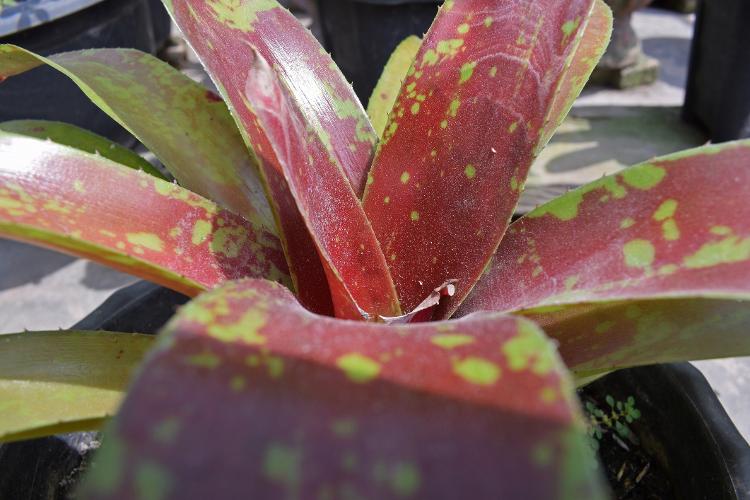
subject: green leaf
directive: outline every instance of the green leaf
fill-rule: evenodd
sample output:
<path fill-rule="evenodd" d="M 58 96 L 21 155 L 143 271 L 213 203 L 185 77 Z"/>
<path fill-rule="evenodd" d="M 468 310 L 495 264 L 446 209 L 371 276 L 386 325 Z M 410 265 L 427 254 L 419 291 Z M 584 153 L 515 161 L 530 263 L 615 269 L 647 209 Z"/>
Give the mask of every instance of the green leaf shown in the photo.
<path fill-rule="evenodd" d="M 0 132 L 0 235 L 52 248 L 96 261 L 192 296 L 229 279 L 251 276 L 273 279 L 291 285 L 278 239 L 263 226 L 250 222 L 179 186 L 87 153 L 39 139 Z"/>
<path fill-rule="evenodd" d="M 180 310 L 160 335 L 161 342 L 149 358 L 105 438 L 98 465 L 86 483 L 83 498 L 133 497 L 143 476 L 159 479 L 149 484 L 171 498 L 242 497 L 265 498 L 354 495 L 370 498 L 606 498 L 589 453 L 586 432 L 570 381 L 552 346 L 530 321 L 494 313 L 480 314 L 456 321 L 390 326 L 320 317 L 303 309 L 284 288 L 259 279 L 231 283 L 204 295 Z"/>
<path fill-rule="evenodd" d="M 86 152 L 99 155 L 115 162 L 138 170 L 142 170 L 153 176 L 166 180 L 163 174 L 142 157 L 130 150 L 101 136 L 72 125 L 65 123 L 41 120 L 17 120 L 0 123 L 0 130 L 14 134 L 23 135 L 40 139 L 47 139 L 58 144 L 71 147 Z"/>
<path fill-rule="evenodd" d="M 212 200 L 275 233 L 276 227 L 253 159 L 248 152 L 226 106 L 219 97 L 155 57 L 132 49 L 98 49 L 70 52 L 44 57 L 12 45 L 0 45 L 0 77 L 9 77 L 46 64 L 67 76 L 100 108 L 129 131 L 156 155 L 182 186 Z"/>
<path fill-rule="evenodd" d="M 582 378 L 613 369 L 642 364 L 750 354 L 749 317 L 750 281 L 750 176 L 750 141 L 740 141 L 695 149 L 655 159 L 574 190 L 542 206 L 512 225 L 484 276 L 457 314 L 461 315 L 480 310 L 519 311 L 540 323 L 558 342 L 567 365 Z"/>
<path fill-rule="evenodd" d="M 58 433 L 97 429 L 105 419 L 115 414 L 134 370 L 152 344 L 153 336 L 107 332 L 61 331 L 57 332 L 30 332 L 0 335 L 0 442 L 34 438 Z"/>
<path fill-rule="evenodd" d="M 436 318 L 450 317 L 475 284 L 504 235 L 535 153 L 567 109 L 566 102 L 580 90 L 576 77 L 585 78 L 578 64 L 571 62 L 586 57 L 594 62 L 602 50 L 595 44 L 581 46 L 595 0 L 548 0 L 532 2 L 498 2 L 494 0 L 445 1 L 423 42 L 394 107 L 376 155 L 364 199 L 365 210 L 384 250 L 404 311 L 412 311 L 438 284 L 457 279 L 455 296 L 444 298 L 435 313 Z M 596 38 L 602 46 L 607 40 Z"/>
<path fill-rule="evenodd" d="M 421 38 L 412 35 L 403 40 L 392 53 L 373 91 L 368 103 L 367 112 L 378 137 L 382 137 L 388 120 L 388 116 L 395 103 L 402 85 L 421 45 Z"/>

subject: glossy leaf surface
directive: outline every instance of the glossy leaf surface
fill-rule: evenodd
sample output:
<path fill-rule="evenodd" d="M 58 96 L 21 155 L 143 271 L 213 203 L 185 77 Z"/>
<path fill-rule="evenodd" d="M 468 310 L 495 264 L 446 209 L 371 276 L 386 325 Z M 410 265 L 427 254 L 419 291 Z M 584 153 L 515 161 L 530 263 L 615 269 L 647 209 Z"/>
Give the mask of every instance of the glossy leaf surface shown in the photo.
<path fill-rule="evenodd" d="M 71 147 L 88 153 L 100 155 L 105 158 L 126 166 L 143 171 L 158 178 L 165 179 L 164 175 L 143 158 L 134 152 L 106 138 L 72 125 L 60 122 L 41 120 L 14 120 L 0 123 L 0 130 L 10 133 L 32 137 L 43 140 L 47 139 L 58 144 Z"/>
<path fill-rule="evenodd" d="M 421 45 L 421 39 L 416 36 L 409 36 L 400 43 L 391 55 L 368 101 L 367 112 L 378 137 L 382 137 L 388 121 L 388 116 L 397 98 L 403 82 L 406 78 L 408 72 Z"/>
<path fill-rule="evenodd" d="M 181 185 L 257 223 L 263 224 L 267 231 L 276 233 L 276 227 L 254 163 L 244 144 L 234 122 L 221 98 L 153 56 L 131 49 L 100 49 L 62 53 L 45 58 L 13 45 L 1 45 L 0 50 L 0 76 L 7 77 L 47 64 L 71 78 L 95 104 L 134 135 L 160 159 Z"/>
<path fill-rule="evenodd" d="M 353 319 L 373 319 L 376 315 L 395 316 L 400 314 L 398 300 L 385 259 L 360 203 L 340 167 L 317 138 L 309 133 L 310 126 L 290 96 L 287 86 L 283 84 L 260 54 L 256 53 L 245 91 L 248 112 L 253 114 L 262 134 L 250 131 L 251 137 L 257 141 L 268 140 L 286 179 L 291 193 L 317 247 L 325 268 L 337 317 Z"/>
<path fill-rule="evenodd" d="M 502 496 L 530 498 L 603 498 L 583 433 L 574 394 L 554 349 L 536 326 L 522 319 L 496 314 L 475 315 L 458 321 L 394 327 L 320 317 L 303 310 L 284 288 L 261 280 L 234 282 L 202 296 L 184 308 L 168 324 L 157 347 L 138 378 L 104 442 L 98 461 L 83 498 L 133 497 L 149 477 L 148 488 L 159 488 L 160 498 L 350 496 L 380 498 L 486 498 Z"/>
<path fill-rule="evenodd" d="M 165 5 L 221 90 L 226 91 L 240 120 L 245 124 L 242 95 L 246 85 L 254 50 L 258 51 L 280 76 L 304 119 L 313 128 L 309 132 L 321 140 L 329 153 L 344 169 L 356 193 L 361 194 L 377 138 L 357 97 L 333 61 L 308 30 L 301 25 L 292 14 L 273 0 L 164 0 Z"/>
<path fill-rule="evenodd" d="M 746 354 L 748 341 L 739 341 L 739 335 L 747 329 L 747 300 L 750 296 L 750 171 L 750 140 L 696 149 L 656 159 L 584 186 L 544 205 L 512 225 L 485 275 L 461 308 L 459 314 L 482 310 L 516 311 L 537 308 L 532 314 L 561 344 L 562 353 L 571 367 L 618 366 L 677 359 Z M 625 301 L 636 301 L 631 310 Z"/>
<path fill-rule="evenodd" d="M 423 42 L 399 96 L 377 154 L 365 196 L 365 208 L 391 268 L 402 305 L 407 312 L 418 304 L 438 285 L 450 279 L 458 279 L 456 294 L 443 302 L 435 317 L 448 317 L 474 285 L 504 233 L 556 99 L 556 93 L 586 24 L 594 0 L 496 2 L 488 0 L 445 1 Z"/>
<path fill-rule="evenodd" d="M 0 442 L 26 439 L 58 433 L 98 428 L 105 418 L 113 416 L 120 403 L 133 371 L 152 344 L 154 336 L 105 332 L 60 331 L 56 332 L 30 332 L 0 335 Z"/>
<path fill-rule="evenodd" d="M 243 277 L 264 277 L 290 284 L 278 239 L 262 226 L 256 225 L 179 186 L 83 152 L 46 141 L 0 132 L 0 235 L 49 247 L 93 260 L 190 295 L 215 286 L 225 280 Z"/>

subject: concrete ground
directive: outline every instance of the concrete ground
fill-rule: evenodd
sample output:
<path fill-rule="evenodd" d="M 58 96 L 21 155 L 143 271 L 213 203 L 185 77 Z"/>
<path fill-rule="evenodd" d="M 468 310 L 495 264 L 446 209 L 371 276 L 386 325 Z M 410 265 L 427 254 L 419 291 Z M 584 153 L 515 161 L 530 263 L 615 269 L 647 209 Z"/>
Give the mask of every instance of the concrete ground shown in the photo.
<path fill-rule="evenodd" d="M 683 101 L 693 17 L 647 9 L 635 15 L 634 25 L 642 39 L 645 53 L 661 61 L 661 78 L 656 84 L 626 91 L 597 88 L 586 89 L 567 120 L 532 170 L 527 194 L 522 203 L 526 210 L 576 184 L 585 182 L 655 155 L 667 153 L 705 142 L 704 136 L 679 121 L 679 107 Z M 0 239 L 0 334 L 19 331 L 67 328 L 85 316 L 115 290 L 134 281 L 131 277 L 94 264 L 23 244 Z M 731 417 L 746 439 L 750 438 L 750 358 L 695 362 L 708 378 Z M 191 78 L 207 82 L 205 75 L 193 64 L 185 69 Z"/>

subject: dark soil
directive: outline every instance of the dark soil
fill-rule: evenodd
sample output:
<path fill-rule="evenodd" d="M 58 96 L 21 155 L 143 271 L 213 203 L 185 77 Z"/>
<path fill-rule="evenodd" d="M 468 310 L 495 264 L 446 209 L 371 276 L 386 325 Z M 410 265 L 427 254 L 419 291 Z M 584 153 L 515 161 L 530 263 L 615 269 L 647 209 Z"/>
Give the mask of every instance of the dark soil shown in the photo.
<path fill-rule="evenodd" d="M 611 488 L 614 500 L 669 500 L 677 498 L 669 478 L 659 458 L 658 445 L 652 447 L 651 433 L 647 430 L 648 414 L 627 423 L 625 416 L 617 408 L 609 405 L 607 399 L 608 395 L 601 392 L 600 388 L 588 386 L 578 393 L 585 408 L 584 412 L 589 419 L 592 447 L 596 449 L 600 463 Z M 602 423 L 591 413 L 592 403 L 594 408 L 599 409 L 606 415 L 607 423 Z M 627 429 L 615 430 L 618 422 Z"/>

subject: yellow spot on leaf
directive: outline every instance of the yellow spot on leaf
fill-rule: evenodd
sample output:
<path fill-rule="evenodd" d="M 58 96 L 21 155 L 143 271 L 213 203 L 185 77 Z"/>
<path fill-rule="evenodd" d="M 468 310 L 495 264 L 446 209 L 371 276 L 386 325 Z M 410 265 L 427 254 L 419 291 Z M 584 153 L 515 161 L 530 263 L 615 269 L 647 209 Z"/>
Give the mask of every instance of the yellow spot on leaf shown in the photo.
<path fill-rule="evenodd" d="M 750 238 L 740 238 L 736 236 L 730 236 L 722 240 L 715 242 L 706 243 L 695 253 L 685 258 L 684 261 L 685 266 L 689 268 L 703 268 L 723 264 L 739 262 L 746 260 L 750 258 Z"/>
<path fill-rule="evenodd" d="M 73 185 L 74 190 L 78 192 L 83 194 L 87 192 L 86 191 L 84 184 L 81 180 L 74 180 Z"/>
<path fill-rule="evenodd" d="M 652 188 L 659 184 L 667 174 L 664 168 L 649 164 L 644 164 L 624 170 L 621 175 L 624 182 L 630 186 L 642 190 L 647 190 Z"/>
<path fill-rule="evenodd" d="M 633 226 L 635 224 L 635 220 L 629 217 L 624 219 L 620 222 L 620 228 L 622 229 L 626 229 Z"/>
<path fill-rule="evenodd" d="M 151 250 L 160 252 L 164 250 L 164 243 L 156 234 L 150 233 L 127 233 L 126 238 L 129 243 L 143 247 Z"/>
<path fill-rule="evenodd" d="M 205 242 L 210 234 L 212 230 L 212 223 L 208 221 L 204 220 L 197 220 L 195 223 L 192 234 L 192 243 L 195 245 L 199 245 Z"/>
<path fill-rule="evenodd" d="M 212 252 L 222 254 L 229 258 L 236 258 L 248 240 L 247 230 L 242 227 L 222 227 L 216 231 L 210 244 Z"/>
<path fill-rule="evenodd" d="M 465 175 L 468 179 L 472 179 L 475 177 L 476 173 L 476 168 L 472 165 L 470 164 L 466 166 L 464 171 Z"/>
<path fill-rule="evenodd" d="M 433 344 L 446 349 L 452 349 L 461 346 L 473 343 L 474 342 L 474 338 L 468 335 L 460 334 L 439 334 L 433 336 L 430 340 Z"/>
<path fill-rule="evenodd" d="M 653 215 L 653 219 L 657 221 L 662 221 L 667 219 L 673 217 L 677 207 L 678 203 L 675 199 L 668 199 L 661 204 Z"/>
<path fill-rule="evenodd" d="M 455 117 L 460 106 L 460 99 L 456 98 L 454 98 L 451 102 L 449 106 L 449 110 L 448 114 L 452 117 Z"/>
<path fill-rule="evenodd" d="M 664 221 L 662 225 L 662 231 L 664 239 L 669 241 L 673 241 L 679 239 L 680 235 L 680 231 L 674 219 L 669 219 Z"/>
<path fill-rule="evenodd" d="M 467 34 L 470 28 L 468 24 L 467 23 L 463 23 L 457 27 L 457 32 L 461 34 Z"/>
<path fill-rule="evenodd" d="M 336 362 L 337 366 L 344 371 L 347 377 L 354 382 L 359 383 L 363 383 L 368 382 L 376 378 L 379 374 L 381 370 L 381 365 L 373 359 L 358 353 L 351 353 L 339 357 Z"/>
<path fill-rule="evenodd" d="M 454 363 L 453 368 L 454 373 L 468 382 L 473 384 L 482 385 L 493 385 L 500 377 L 501 372 L 499 367 L 491 361 L 478 357 L 468 357 L 460 361 Z"/>
<path fill-rule="evenodd" d="M 475 62 L 468 62 L 463 65 L 460 70 L 460 78 L 458 84 L 462 84 L 468 81 L 472 76 L 477 63 Z"/>
<path fill-rule="evenodd" d="M 411 220 L 413 221 L 417 221 L 420 219 L 420 215 L 418 211 L 412 211 L 410 215 Z"/>
<path fill-rule="evenodd" d="M 513 371 L 517 371 L 529 369 L 534 373 L 538 375 L 544 375 L 549 373 L 553 369 L 555 361 L 551 348 L 546 339 L 535 328 L 524 322 L 519 324 L 517 335 L 506 342 L 502 347 L 502 351 L 506 357 L 506 361 L 509 367 Z"/>
<path fill-rule="evenodd" d="M 713 226 L 710 230 L 711 234 L 721 235 L 728 235 L 732 233 L 732 229 L 726 226 Z"/>
<path fill-rule="evenodd" d="M 626 265 L 630 267 L 641 268 L 647 268 L 653 263 L 655 255 L 655 249 L 651 242 L 643 239 L 636 239 L 628 242 L 622 247 Z"/>
<path fill-rule="evenodd" d="M 402 184 L 406 184 L 409 182 L 410 176 L 409 172 L 408 171 L 404 171 L 401 175 L 400 180 Z"/>

